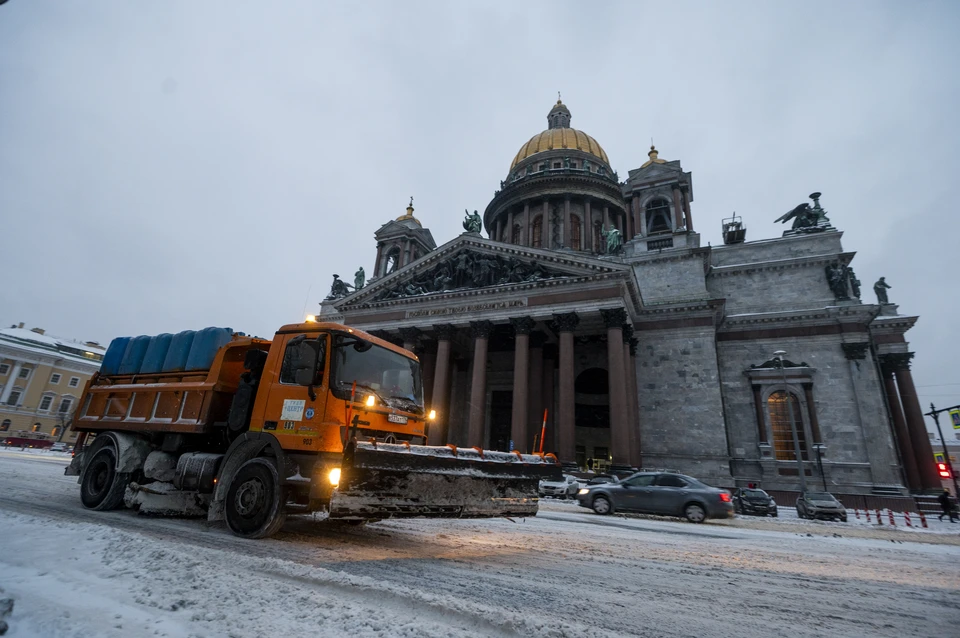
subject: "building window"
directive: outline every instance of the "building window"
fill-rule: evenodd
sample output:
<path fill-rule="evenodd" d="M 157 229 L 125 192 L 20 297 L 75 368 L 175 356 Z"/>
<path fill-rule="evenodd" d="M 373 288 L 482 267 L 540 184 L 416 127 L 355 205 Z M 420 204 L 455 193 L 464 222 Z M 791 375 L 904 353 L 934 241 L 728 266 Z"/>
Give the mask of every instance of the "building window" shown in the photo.
<path fill-rule="evenodd" d="M 647 234 L 653 234 L 671 231 L 670 216 L 670 206 L 668 201 L 662 198 L 658 198 L 653 200 L 646 205 L 646 220 Z"/>
<path fill-rule="evenodd" d="M 31 432 L 39 432 L 41 428 L 41 424 L 40 423 L 36 423 L 31 427 Z"/>
<path fill-rule="evenodd" d="M 71 377 L 69 382 L 68 385 L 69 387 L 74 388 L 78 387 L 80 381 L 79 377 Z"/>
<path fill-rule="evenodd" d="M 61 374 L 57 373 L 53 373 L 55 374 L 52 374 L 50 380 L 50 384 L 51 384 L 55 385 L 60 383 L 61 378 Z"/>
<path fill-rule="evenodd" d="M 521 243 L 522 227 L 520 224 L 515 224 L 513 228 L 511 242 L 513 244 L 518 245 Z"/>
<path fill-rule="evenodd" d="M 6 405 L 11 406 L 19 406 L 20 398 L 22 393 L 22 389 L 18 388 L 14 388 L 11 392 L 7 400 Z"/>
<path fill-rule="evenodd" d="M 58 437 L 62 431 L 62 427 L 60 426 L 56 426 L 52 429 L 51 433 L 51 437 Z"/>
<path fill-rule="evenodd" d="M 9 365 L 4 363 L 5 364 L 0 364 L 0 375 L 4 375 L 8 374 L 10 367 Z"/>
<path fill-rule="evenodd" d="M 571 243 L 571 248 L 574 250 L 581 250 L 581 221 L 579 217 L 575 215 L 570 215 L 571 225 L 570 233 Z"/>
<path fill-rule="evenodd" d="M 797 433 L 802 460 L 808 460 L 808 452 L 805 438 L 804 425 L 799 401 L 796 395 L 779 390 L 770 394 L 767 400 L 767 405 L 773 437 L 776 459 L 786 461 L 796 461 L 796 456 L 791 423 L 791 418 Z"/>
<path fill-rule="evenodd" d="M 70 397 L 64 397 L 61 401 L 58 409 L 58 413 L 63 414 L 68 413 L 72 404 L 73 399 Z"/>
<path fill-rule="evenodd" d="M 24 367 L 20 369 L 19 375 L 18 379 L 28 379 L 30 375 L 31 369 L 29 368 Z"/>
<path fill-rule="evenodd" d="M 572 168 L 577 168 L 577 165 L 576 161 L 571 161 L 570 166 Z"/>
<path fill-rule="evenodd" d="M 46 395 L 42 397 L 41 402 L 39 406 L 39 411 L 49 411 L 53 401 L 54 397 L 53 395 Z"/>
<path fill-rule="evenodd" d="M 560 169 L 562 166 L 561 162 L 554 162 L 553 164 L 553 168 L 556 169 Z"/>
<path fill-rule="evenodd" d="M 542 247 L 542 223 L 543 219 L 542 215 L 539 215 L 534 218 L 532 228 L 532 240 L 531 245 L 536 248 Z"/>
<path fill-rule="evenodd" d="M 0 425 L 0 431 L 8 431 L 12 422 L 11 421 L 10 419 L 4 419 Z"/>

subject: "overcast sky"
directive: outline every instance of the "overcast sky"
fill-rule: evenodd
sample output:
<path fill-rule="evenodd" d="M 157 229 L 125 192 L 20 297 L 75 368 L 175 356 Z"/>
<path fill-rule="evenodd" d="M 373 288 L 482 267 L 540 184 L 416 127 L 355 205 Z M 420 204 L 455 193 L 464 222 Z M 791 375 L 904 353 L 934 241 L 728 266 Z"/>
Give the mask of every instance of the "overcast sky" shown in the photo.
<path fill-rule="evenodd" d="M 350 2 L 49 2 L 11 0 L 0 7 L 0 229 L 2 240 L 0 324 L 24 322 L 60 336 L 108 342 L 113 336 L 167 332 L 219 325 L 265 336 L 317 309 L 335 271 L 349 279 L 359 265 L 372 272 L 375 229 L 402 213 L 412 194 L 418 217 L 442 245 L 460 232 L 464 208 L 484 210 L 521 144 L 546 126 L 546 115 L 560 90 L 573 115 L 572 124 L 599 140 L 620 176 L 643 164 L 652 137 L 665 160 L 679 159 L 694 178 L 693 216 L 703 242 L 720 243 L 720 220 L 735 210 L 746 222 L 749 240 L 778 236 L 785 227 L 772 221 L 817 190 L 848 251 L 870 302 L 873 282 L 884 274 L 901 312 L 922 317 L 908 336 L 917 355 L 913 368 L 923 403 L 960 404 L 957 192 L 960 88 L 960 2 L 671 3 L 667 2 Z"/>

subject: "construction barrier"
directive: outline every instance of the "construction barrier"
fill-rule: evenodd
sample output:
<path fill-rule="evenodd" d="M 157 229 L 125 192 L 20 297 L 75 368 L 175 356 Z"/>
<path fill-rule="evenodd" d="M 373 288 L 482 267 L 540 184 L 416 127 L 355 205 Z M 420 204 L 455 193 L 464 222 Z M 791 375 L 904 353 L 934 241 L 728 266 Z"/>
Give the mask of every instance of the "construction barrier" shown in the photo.
<path fill-rule="evenodd" d="M 904 512 L 903 514 L 906 526 L 908 527 L 912 527 L 911 520 L 911 516 L 910 512 Z"/>
<path fill-rule="evenodd" d="M 881 513 L 880 509 L 876 509 L 876 514 L 877 522 L 879 525 L 883 525 L 883 522 L 881 517 Z"/>
<path fill-rule="evenodd" d="M 896 524 L 893 511 L 888 509 L 889 521 L 891 526 L 896 526 Z"/>
<path fill-rule="evenodd" d="M 928 526 L 926 519 L 922 510 L 919 510 L 919 515 L 921 522 L 922 527 L 926 529 Z"/>

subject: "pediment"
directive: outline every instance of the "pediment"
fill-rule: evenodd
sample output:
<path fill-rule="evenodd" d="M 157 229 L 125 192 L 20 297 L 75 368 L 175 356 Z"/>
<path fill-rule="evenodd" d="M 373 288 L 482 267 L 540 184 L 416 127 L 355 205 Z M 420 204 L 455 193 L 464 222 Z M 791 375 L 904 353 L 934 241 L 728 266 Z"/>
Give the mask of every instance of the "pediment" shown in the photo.
<path fill-rule="evenodd" d="M 363 307 L 373 304 L 411 298 L 432 299 L 447 295 L 472 294 L 477 290 L 504 291 L 516 288 L 551 285 L 631 272 L 629 266 L 596 258 L 564 252 L 509 245 L 472 235 L 464 234 L 397 271 L 340 300 L 336 305 L 342 309 Z"/>
<path fill-rule="evenodd" d="M 678 176 L 683 172 L 677 161 L 661 164 L 652 164 L 646 167 L 629 171 L 628 183 L 639 182 L 644 182 L 662 177 L 671 176 Z"/>

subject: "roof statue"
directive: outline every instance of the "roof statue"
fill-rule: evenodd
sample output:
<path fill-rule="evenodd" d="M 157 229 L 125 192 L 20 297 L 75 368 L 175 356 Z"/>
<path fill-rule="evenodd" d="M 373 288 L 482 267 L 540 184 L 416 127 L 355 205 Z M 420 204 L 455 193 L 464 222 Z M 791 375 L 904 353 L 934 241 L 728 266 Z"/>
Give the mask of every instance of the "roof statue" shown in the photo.
<path fill-rule="evenodd" d="M 885 277 L 880 277 L 873 287 L 878 299 L 878 304 L 889 304 L 888 296 L 886 291 L 892 287 L 885 282 Z"/>
<path fill-rule="evenodd" d="M 365 284 L 365 272 L 362 266 L 355 273 L 354 289 L 359 290 L 363 288 Z"/>
<path fill-rule="evenodd" d="M 608 230 L 601 230 L 601 234 L 605 241 L 605 254 L 616 254 L 622 248 L 622 236 L 620 230 L 615 227 L 612 227 Z"/>
<path fill-rule="evenodd" d="M 346 296 L 350 294 L 349 288 L 349 284 L 339 279 L 339 274 L 333 274 L 334 279 L 332 283 L 330 292 L 326 298 L 329 300 L 338 299 Z"/>
<path fill-rule="evenodd" d="M 463 227 L 467 232 L 479 234 L 482 228 L 482 220 L 479 214 L 476 210 L 471 214 L 468 210 L 465 209 L 465 218 L 463 222 Z"/>
<path fill-rule="evenodd" d="M 809 196 L 815 202 L 813 207 L 806 203 L 800 204 L 792 210 L 775 220 L 775 223 L 780 222 L 784 223 L 792 219 L 794 220 L 791 230 L 796 233 L 801 233 L 820 232 L 830 228 L 829 220 L 824 209 L 822 209 L 819 203 L 819 198 L 822 194 L 816 191 Z"/>

